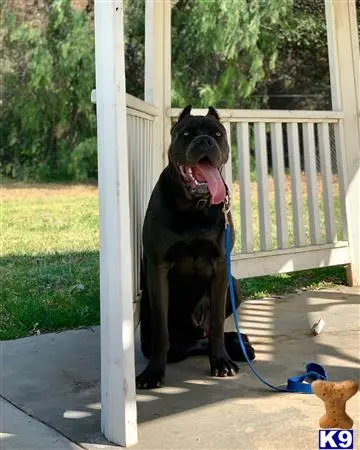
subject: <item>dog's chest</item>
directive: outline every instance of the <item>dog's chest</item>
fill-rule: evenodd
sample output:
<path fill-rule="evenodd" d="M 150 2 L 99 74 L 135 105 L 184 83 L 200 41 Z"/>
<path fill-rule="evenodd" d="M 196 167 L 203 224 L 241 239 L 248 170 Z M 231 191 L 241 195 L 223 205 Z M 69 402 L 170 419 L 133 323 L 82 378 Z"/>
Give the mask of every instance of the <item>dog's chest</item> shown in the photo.
<path fill-rule="evenodd" d="M 167 257 L 171 268 L 179 274 L 182 275 L 195 275 L 204 278 L 208 278 L 212 276 L 216 266 L 216 260 L 221 255 L 217 244 L 211 241 L 204 239 L 198 239 L 194 239 L 189 241 L 179 241 L 170 248 Z"/>

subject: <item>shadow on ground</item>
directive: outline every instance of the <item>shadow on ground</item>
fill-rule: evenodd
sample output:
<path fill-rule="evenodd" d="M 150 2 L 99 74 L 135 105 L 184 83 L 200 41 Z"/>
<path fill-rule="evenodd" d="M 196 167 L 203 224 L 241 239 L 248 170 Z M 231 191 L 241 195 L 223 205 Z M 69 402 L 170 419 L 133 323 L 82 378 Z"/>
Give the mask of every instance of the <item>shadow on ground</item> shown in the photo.
<path fill-rule="evenodd" d="M 233 378 L 217 379 L 210 377 L 207 357 L 196 356 L 177 364 L 169 365 L 165 387 L 157 390 L 138 392 L 137 403 L 140 441 L 136 448 L 150 449 L 161 448 L 231 448 L 262 449 L 279 448 L 276 443 L 293 436 L 287 448 L 302 449 L 314 448 L 317 443 L 317 421 L 322 413 L 322 404 L 313 396 L 274 393 L 264 388 L 250 373 L 246 365 L 241 363 L 240 374 Z M 107 444 L 100 433 L 100 365 L 99 328 L 93 328 L 2 342 L 3 368 L 1 375 L 1 394 L 17 406 L 58 430 L 72 440 L 89 448 L 100 448 L 96 444 Z M 306 362 L 313 361 L 325 365 L 331 380 L 359 378 L 359 315 L 360 295 L 355 290 L 342 287 L 335 291 L 312 291 L 277 299 L 252 300 L 245 303 L 240 312 L 242 331 L 249 334 L 257 351 L 256 369 L 270 382 L 278 385 L 286 382 L 287 377 L 302 372 Z M 327 324 L 323 333 L 316 337 L 309 335 L 310 326 L 322 316 Z M 141 370 L 146 362 L 137 348 L 136 357 L 137 373 Z M 358 403 L 357 398 L 350 403 L 350 414 L 354 416 Z M 227 328 L 232 329 L 232 322 L 227 322 Z"/>

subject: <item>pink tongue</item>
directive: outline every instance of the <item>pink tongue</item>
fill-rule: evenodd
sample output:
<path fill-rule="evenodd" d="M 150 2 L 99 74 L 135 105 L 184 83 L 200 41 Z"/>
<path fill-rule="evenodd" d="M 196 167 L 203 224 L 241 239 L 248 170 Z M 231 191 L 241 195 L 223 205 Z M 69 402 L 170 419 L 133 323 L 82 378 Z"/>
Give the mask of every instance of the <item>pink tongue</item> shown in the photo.
<path fill-rule="evenodd" d="M 207 182 L 211 197 L 211 204 L 218 204 L 224 201 L 226 194 L 226 190 L 225 185 L 218 169 L 213 167 L 210 163 L 206 162 L 199 162 L 196 166 L 196 168 L 201 175 Z"/>

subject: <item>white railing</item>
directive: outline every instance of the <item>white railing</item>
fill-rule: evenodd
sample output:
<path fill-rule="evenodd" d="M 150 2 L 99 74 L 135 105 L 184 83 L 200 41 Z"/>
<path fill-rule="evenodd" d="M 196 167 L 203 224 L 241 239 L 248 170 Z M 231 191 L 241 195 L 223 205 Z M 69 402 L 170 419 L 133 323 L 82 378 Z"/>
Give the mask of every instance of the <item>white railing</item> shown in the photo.
<path fill-rule="evenodd" d="M 340 264 L 348 264 L 350 260 L 347 236 L 345 209 L 345 188 L 343 156 L 342 113 L 322 111 L 266 111 L 218 110 L 227 131 L 233 156 L 225 168 L 225 177 L 233 198 L 232 209 L 236 234 L 236 242 L 232 257 L 234 277 L 244 278 Z M 136 325 L 138 323 L 140 286 L 140 266 L 142 250 L 141 232 L 145 213 L 154 183 L 154 156 L 159 159 L 155 153 L 161 146 L 156 140 L 156 119 L 158 112 L 155 107 L 127 94 L 127 113 L 130 184 L 130 196 L 135 304 L 134 313 Z M 172 119 L 176 118 L 180 110 L 172 109 L 167 112 Z M 193 110 L 192 114 L 205 114 L 207 110 Z M 236 171 L 232 165 L 233 161 L 237 166 Z"/>
<path fill-rule="evenodd" d="M 327 111 L 220 110 L 219 113 L 226 128 L 232 151 L 236 156 L 231 157 L 225 169 L 225 178 L 232 191 L 233 203 L 233 213 L 236 235 L 236 243 L 233 253 L 233 272 L 236 277 L 243 278 L 338 264 L 347 264 L 350 259 L 348 246 L 345 210 L 345 189 L 342 135 L 342 113 Z M 167 112 L 173 119 L 177 117 L 180 110 L 172 109 Z M 206 114 L 207 110 L 193 110 L 191 114 Z M 237 165 L 237 172 L 232 166 L 233 160 Z"/>
<path fill-rule="evenodd" d="M 138 308 L 139 304 L 138 299 L 141 291 L 140 280 L 140 269 L 142 250 L 142 227 L 147 206 L 153 187 L 153 163 L 154 141 L 154 120 L 157 115 L 156 108 L 134 97 L 127 95 L 127 116 L 128 138 L 129 164 L 129 183 L 131 218 L 131 235 L 133 258 L 134 302 L 136 307 L 134 308 L 135 326 L 138 322 L 139 310 Z"/>
<path fill-rule="evenodd" d="M 244 278 L 339 264 L 346 264 L 350 262 L 345 214 L 345 190 L 342 127 L 343 118 L 341 113 L 328 111 L 273 111 L 223 110 L 219 109 L 219 113 L 226 128 L 233 155 L 225 168 L 225 177 L 231 189 L 233 201 L 232 208 L 236 234 L 236 242 L 232 257 L 234 277 Z M 146 209 L 154 183 L 154 154 L 161 146 L 156 141 L 155 125 L 158 112 L 155 107 L 127 94 L 127 114 L 130 181 L 130 194 L 135 304 L 135 320 L 137 325 L 140 289 L 140 264 L 142 251 L 141 232 Z M 172 119 L 176 118 L 180 110 L 172 109 L 167 112 Z M 207 110 L 193 110 L 192 114 L 205 114 Z M 231 166 L 234 161 L 238 169 Z"/>

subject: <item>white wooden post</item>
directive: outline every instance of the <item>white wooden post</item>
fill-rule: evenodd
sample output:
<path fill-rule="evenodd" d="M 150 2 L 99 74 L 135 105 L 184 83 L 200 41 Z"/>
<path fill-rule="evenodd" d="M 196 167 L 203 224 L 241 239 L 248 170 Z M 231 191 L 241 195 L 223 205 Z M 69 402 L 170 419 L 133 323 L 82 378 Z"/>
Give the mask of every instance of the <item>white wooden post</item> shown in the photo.
<path fill-rule="evenodd" d="M 358 38 L 355 0 L 325 0 L 327 26 L 332 98 L 332 105 L 334 110 L 343 111 L 344 115 L 342 138 L 336 140 L 345 146 L 341 149 L 342 157 L 345 164 L 345 181 L 346 213 L 351 263 L 348 279 L 350 285 L 360 286 L 360 209 L 359 205 L 360 187 L 360 80 L 359 42 Z"/>
<path fill-rule="evenodd" d="M 170 140 L 171 119 L 167 115 L 167 109 L 171 107 L 171 0 L 146 0 L 145 9 L 145 101 L 152 104 L 159 109 L 159 115 L 155 118 L 154 125 L 153 185 L 156 181 L 167 162 L 167 152 Z"/>
<path fill-rule="evenodd" d="M 137 424 L 134 351 L 132 261 L 130 231 L 129 184 L 128 161 L 124 49 L 123 18 L 123 0 L 95 0 L 96 94 L 97 116 L 99 191 L 100 235 L 100 285 L 101 307 L 101 373 L 102 431 L 107 439 L 124 447 L 137 443 Z"/>

